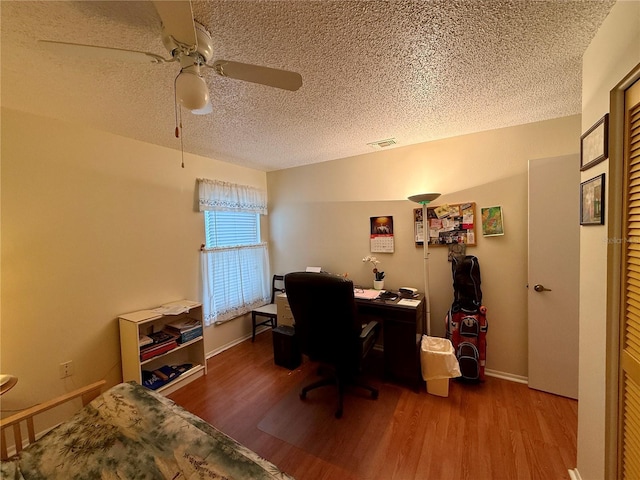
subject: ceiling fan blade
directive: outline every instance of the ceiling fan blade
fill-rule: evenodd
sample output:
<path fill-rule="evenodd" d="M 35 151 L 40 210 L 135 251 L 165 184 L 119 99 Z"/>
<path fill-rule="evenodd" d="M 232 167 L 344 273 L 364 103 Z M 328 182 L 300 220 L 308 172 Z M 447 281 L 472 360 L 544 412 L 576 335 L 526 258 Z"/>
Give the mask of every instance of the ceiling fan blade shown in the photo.
<path fill-rule="evenodd" d="M 166 33 L 171 36 L 178 42 L 187 46 L 195 46 L 197 42 L 192 9 L 190 1 L 168 1 L 156 0 L 153 3 L 162 21 Z"/>
<path fill-rule="evenodd" d="M 215 70 L 219 75 L 230 78 L 237 79 L 292 91 L 298 90 L 302 84 L 302 79 L 301 75 L 295 72 L 248 64 L 237 62 L 222 60 L 217 60 L 212 66 L 206 65 Z"/>
<path fill-rule="evenodd" d="M 158 55 L 148 52 L 130 50 L 107 47 L 43 40 L 38 40 L 38 43 L 44 48 L 55 53 L 62 54 L 71 57 L 87 58 L 93 60 L 97 57 L 105 59 L 138 63 L 161 63 L 173 61 L 172 59 L 165 59 Z"/>

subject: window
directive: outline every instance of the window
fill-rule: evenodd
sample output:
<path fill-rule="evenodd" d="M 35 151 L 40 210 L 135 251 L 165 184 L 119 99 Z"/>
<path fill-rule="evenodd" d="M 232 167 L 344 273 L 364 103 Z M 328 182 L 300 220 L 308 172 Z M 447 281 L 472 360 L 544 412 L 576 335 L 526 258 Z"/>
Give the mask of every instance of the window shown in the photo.
<path fill-rule="evenodd" d="M 207 248 L 236 246 L 241 245 L 255 245 L 260 243 L 260 225 L 258 213 L 248 212 L 222 211 L 204 211 L 205 227 L 205 239 Z"/>
<path fill-rule="evenodd" d="M 200 180 L 200 210 L 204 212 L 205 246 L 202 252 L 203 311 L 206 324 L 214 323 L 219 324 L 248 312 L 257 306 L 270 302 L 270 290 L 267 245 L 260 240 L 260 213 L 266 213 L 266 200 L 261 192 L 249 187 L 207 180 Z"/>

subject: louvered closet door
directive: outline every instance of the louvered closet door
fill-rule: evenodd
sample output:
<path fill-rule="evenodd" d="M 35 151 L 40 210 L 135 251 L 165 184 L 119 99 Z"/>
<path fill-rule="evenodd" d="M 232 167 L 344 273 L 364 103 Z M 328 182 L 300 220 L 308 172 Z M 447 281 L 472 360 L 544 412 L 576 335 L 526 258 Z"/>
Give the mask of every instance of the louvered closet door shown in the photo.
<path fill-rule="evenodd" d="M 621 352 L 620 356 L 621 378 L 619 430 L 620 434 L 619 463 L 619 477 L 626 480 L 640 479 L 640 81 L 636 81 L 625 93 L 625 177 L 625 248 L 623 290 L 624 304 L 621 334 Z"/>

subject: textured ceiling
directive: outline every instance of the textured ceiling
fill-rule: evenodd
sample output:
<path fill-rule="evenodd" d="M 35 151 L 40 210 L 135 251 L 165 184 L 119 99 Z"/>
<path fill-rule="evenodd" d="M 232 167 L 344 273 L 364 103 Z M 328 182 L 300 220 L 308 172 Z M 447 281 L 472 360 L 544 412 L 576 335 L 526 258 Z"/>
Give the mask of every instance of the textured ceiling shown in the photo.
<path fill-rule="evenodd" d="M 299 91 L 291 92 L 221 77 L 204 69 L 215 112 L 206 116 L 183 115 L 185 151 L 267 171 L 373 152 L 371 142 L 395 137 L 398 146 L 575 114 L 581 111 L 581 57 L 615 1 L 398 0 L 386 1 L 229 0 L 193 2 L 194 17 L 212 33 L 215 59 L 226 59 L 300 72 L 304 82 Z M 43 39 L 148 51 L 168 57 L 161 40 L 161 22 L 151 2 L 57 2 L 1 1 L 1 106 L 69 121 L 179 150 L 180 142 L 174 137 L 175 117 L 172 86 L 179 67 L 174 63 L 150 65 L 65 56 L 44 50 L 35 41 Z"/>

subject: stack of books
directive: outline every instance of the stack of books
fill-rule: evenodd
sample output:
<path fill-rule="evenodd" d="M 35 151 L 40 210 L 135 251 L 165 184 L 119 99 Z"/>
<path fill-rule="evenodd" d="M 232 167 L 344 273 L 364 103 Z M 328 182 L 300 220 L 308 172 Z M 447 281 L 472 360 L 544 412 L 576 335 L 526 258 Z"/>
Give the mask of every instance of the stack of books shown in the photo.
<path fill-rule="evenodd" d="M 153 341 L 149 336 L 141 334 L 139 336 L 139 346 L 140 348 L 153 344 Z"/>
<path fill-rule="evenodd" d="M 141 361 L 144 361 L 167 352 L 178 346 L 177 335 L 163 330 L 164 331 L 155 332 L 145 336 L 151 339 L 151 343 L 142 338 L 140 342 L 140 357 Z M 142 345 L 143 342 L 147 344 Z"/>
<path fill-rule="evenodd" d="M 202 323 L 198 320 L 189 318 L 186 318 L 170 323 L 166 325 L 165 330 L 176 335 L 180 344 L 186 343 L 202 336 L 203 334 Z"/>
<path fill-rule="evenodd" d="M 155 390 L 161 387 L 177 378 L 179 376 L 193 367 L 193 364 L 184 364 L 180 365 L 172 365 L 174 366 L 165 365 L 153 371 L 142 370 L 142 385 L 150 389 Z"/>

